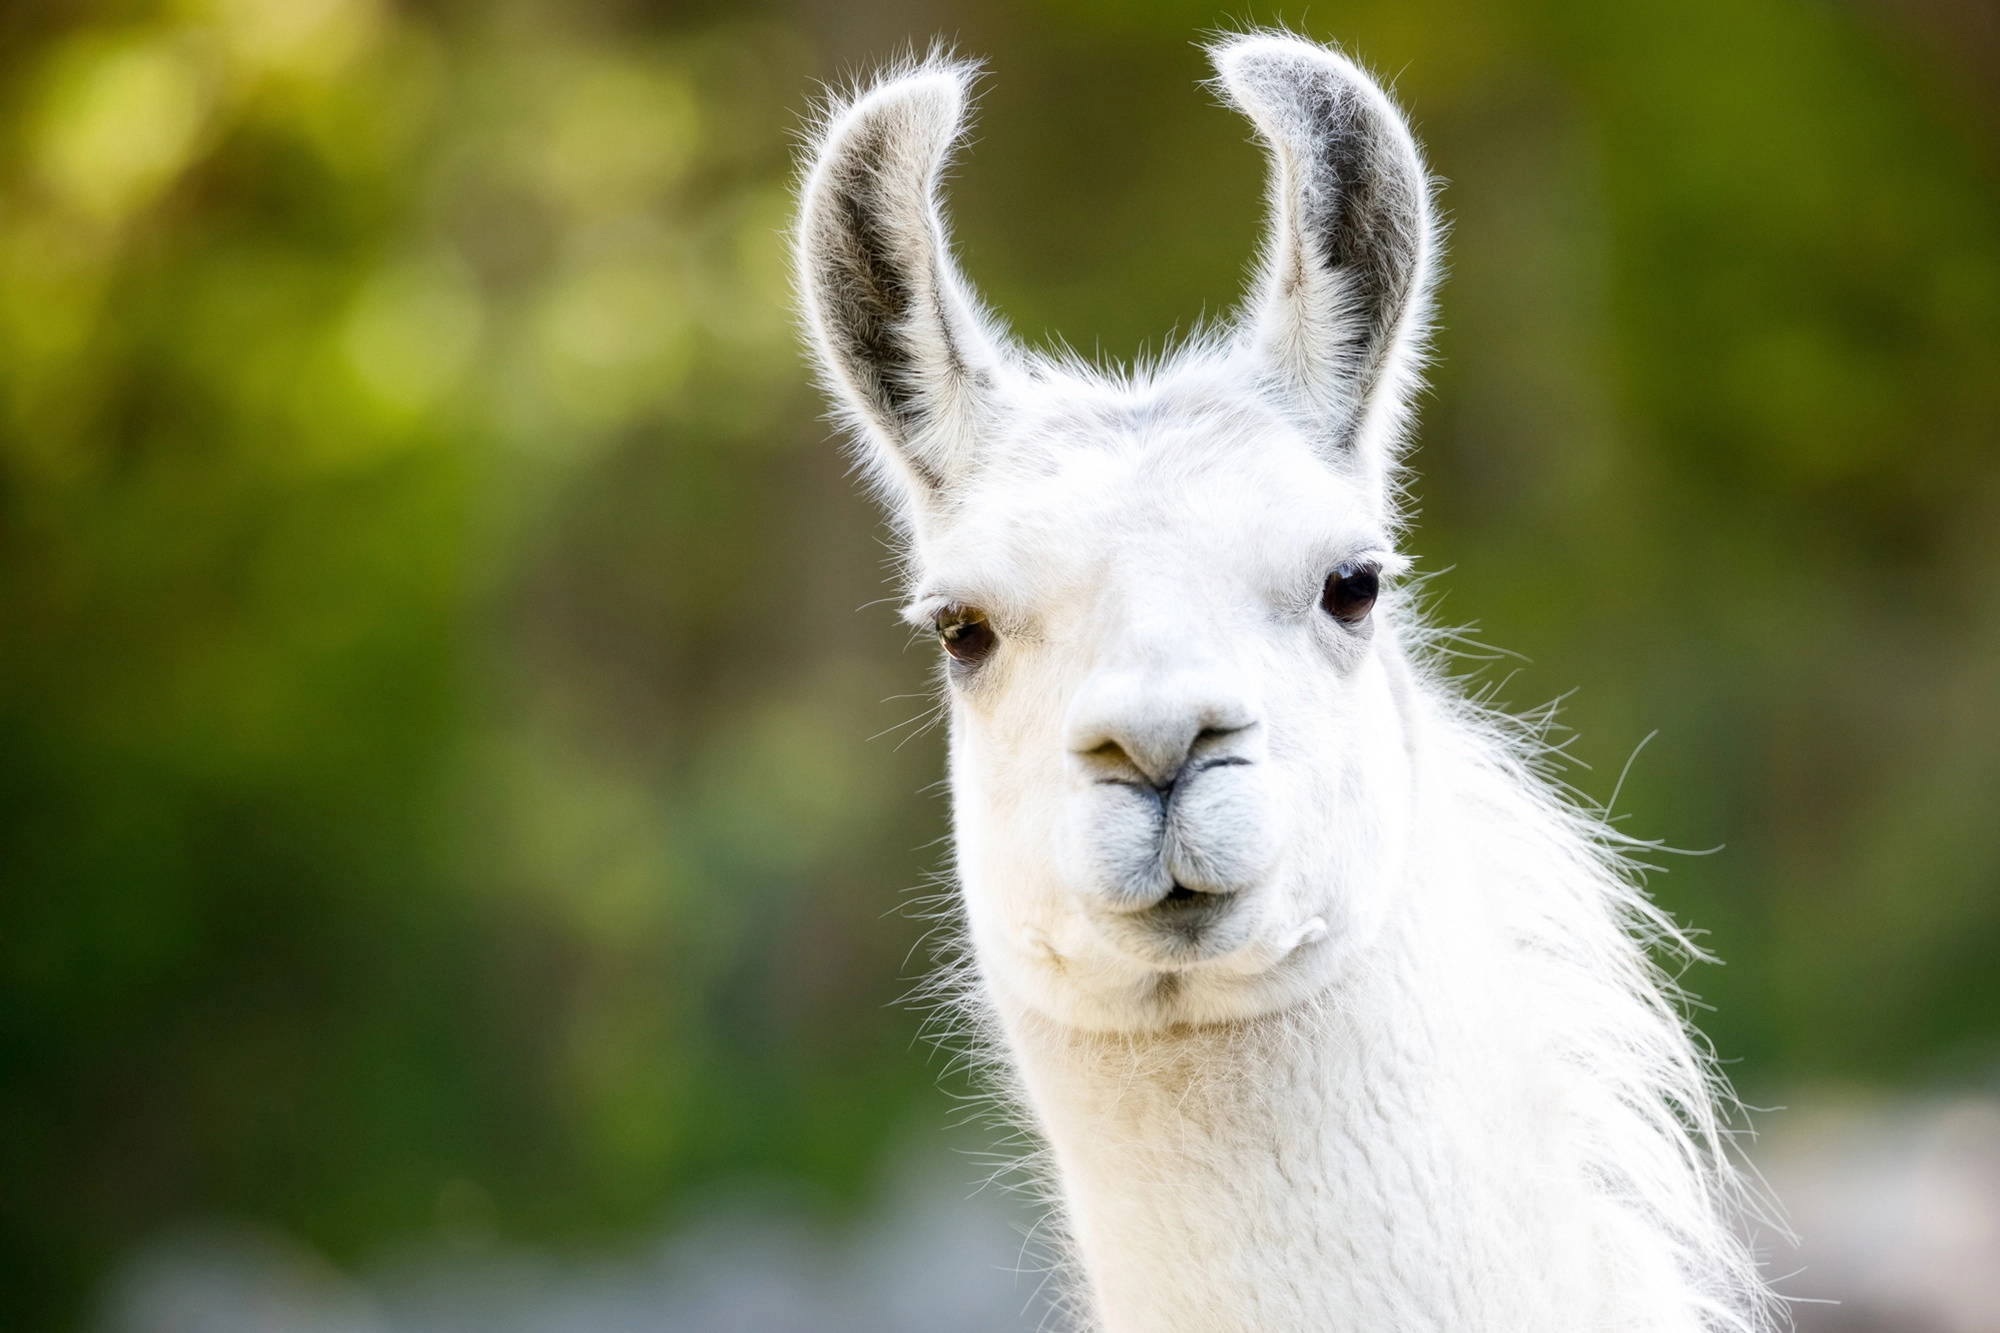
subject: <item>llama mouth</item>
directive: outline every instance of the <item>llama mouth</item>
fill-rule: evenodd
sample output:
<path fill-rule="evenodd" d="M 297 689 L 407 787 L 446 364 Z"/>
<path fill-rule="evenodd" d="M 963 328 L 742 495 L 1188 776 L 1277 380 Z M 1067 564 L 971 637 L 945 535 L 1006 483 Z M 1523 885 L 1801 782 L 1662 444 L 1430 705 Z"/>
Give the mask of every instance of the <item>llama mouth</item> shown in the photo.
<path fill-rule="evenodd" d="M 1156 942 L 1166 944 L 1175 952 L 1199 948 L 1217 925 L 1235 911 L 1234 895 L 1197 890 L 1175 881 L 1167 894 L 1151 906 L 1131 914 L 1128 918 Z"/>

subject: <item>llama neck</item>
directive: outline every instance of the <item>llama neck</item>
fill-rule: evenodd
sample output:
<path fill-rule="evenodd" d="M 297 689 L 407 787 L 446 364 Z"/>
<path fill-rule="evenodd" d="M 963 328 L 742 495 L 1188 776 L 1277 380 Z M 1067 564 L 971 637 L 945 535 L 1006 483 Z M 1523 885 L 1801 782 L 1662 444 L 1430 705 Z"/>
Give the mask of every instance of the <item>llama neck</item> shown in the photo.
<path fill-rule="evenodd" d="M 1390 925 L 1378 959 L 1304 1010 L 1239 1024 L 1140 1037 L 1078 1033 L 999 1001 L 1023 1084 L 1049 1142 L 1074 1241 L 1103 1333 L 1156 1333 L 1160 1330 L 1444 1330 L 1689 1327 L 1655 1281 L 1645 1303 L 1611 1295 L 1619 1246 L 1605 1235 L 1621 1226 L 1595 1196 L 1569 1140 L 1558 1073 L 1539 1061 L 1508 989 L 1504 944 L 1481 936 L 1478 905 L 1455 893 L 1408 894 L 1420 906 Z"/>

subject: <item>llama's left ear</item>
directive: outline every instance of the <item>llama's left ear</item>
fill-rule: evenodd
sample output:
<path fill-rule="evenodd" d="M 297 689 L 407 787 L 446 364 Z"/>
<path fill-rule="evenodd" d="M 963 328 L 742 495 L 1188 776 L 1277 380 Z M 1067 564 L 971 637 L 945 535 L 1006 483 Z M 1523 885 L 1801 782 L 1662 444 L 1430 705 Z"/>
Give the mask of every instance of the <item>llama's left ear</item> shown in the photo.
<path fill-rule="evenodd" d="M 1242 321 L 1241 337 L 1287 404 L 1335 462 L 1365 481 L 1386 516 L 1391 506 L 1392 478 L 1421 364 L 1438 240 L 1427 173 L 1405 119 L 1384 91 L 1350 60 L 1324 47 L 1290 35 L 1261 33 L 1229 39 L 1210 50 L 1227 98 L 1253 121 L 1266 143 L 1271 162 L 1269 223 L 1258 288 Z"/>

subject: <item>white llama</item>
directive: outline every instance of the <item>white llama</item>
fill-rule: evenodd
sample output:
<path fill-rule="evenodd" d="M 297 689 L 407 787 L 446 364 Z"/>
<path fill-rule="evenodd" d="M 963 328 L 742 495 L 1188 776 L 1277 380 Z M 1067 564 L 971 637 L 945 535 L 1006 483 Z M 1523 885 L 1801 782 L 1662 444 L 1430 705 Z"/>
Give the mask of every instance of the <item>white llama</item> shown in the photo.
<path fill-rule="evenodd" d="M 822 374 L 905 536 L 910 620 L 942 638 L 958 874 L 972 948 L 970 989 L 1046 1145 L 1087 1322 L 1106 1331 L 1759 1330 L 1772 1305 L 1732 1221 L 1741 1198 L 1716 1105 L 1722 1092 L 1643 942 L 1683 943 L 1632 882 L 1609 831 L 1539 776 L 1531 740 L 1470 704 L 1429 664 L 1418 615 L 1397 591 L 1398 460 L 1420 364 L 1438 243 L 1426 170 L 1402 115 L 1371 78 L 1337 53 L 1286 34 L 1259 32 L 1214 47 L 1221 88 L 1267 141 L 1272 219 L 1253 298 L 1235 325 L 1147 370 L 1115 374 L 1019 349 L 983 311 L 952 264 L 936 196 L 942 165 L 962 127 L 970 70 L 938 59 L 900 69 L 826 116 L 803 188 L 797 252 L 804 318 Z"/>

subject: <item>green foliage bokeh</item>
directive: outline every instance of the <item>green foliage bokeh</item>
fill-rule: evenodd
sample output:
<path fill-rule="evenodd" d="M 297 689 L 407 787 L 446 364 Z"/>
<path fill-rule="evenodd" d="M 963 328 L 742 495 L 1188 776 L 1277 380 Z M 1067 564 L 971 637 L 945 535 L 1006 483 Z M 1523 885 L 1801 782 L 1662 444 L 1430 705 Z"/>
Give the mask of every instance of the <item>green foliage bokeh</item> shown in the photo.
<path fill-rule="evenodd" d="M 1127 359 L 1235 301 L 1258 226 L 1262 166 L 1240 123 L 1197 89 L 1200 32 L 1243 15 L 1187 0 L 908 6 L 389 3 L 385 0 L 110 0 L 0 16 L 0 1190 L 0 1280 L 14 1328 L 68 1328 L 110 1262 L 163 1225 L 217 1213 L 276 1225 L 343 1259 L 437 1226 L 454 1182 L 476 1182 L 508 1236 L 562 1243 L 658 1224 L 708 1180 L 773 1172 L 856 1198 L 896 1136 L 944 1117 L 905 989 L 923 923 L 897 908 L 938 862 L 940 747 L 923 722 L 929 664 L 872 602 L 891 593 L 876 519 L 847 481 L 793 347 L 783 246 L 793 143 L 816 84 L 942 32 L 991 63 L 978 136 L 952 185 L 965 266 L 1021 333 Z M 1619 793 L 1631 830 L 1718 855 L 1670 859 L 1654 890 L 1728 961 L 1689 977 L 1741 1084 L 1992 1078 L 2000 1023 L 2000 149 L 1992 31 L 1953 5 L 1367 0 L 1304 21 L 1394 78 L 1438 169 L 1454 230 L 1433 390 L 1424 404 L 1413 550 L 1448 590 L 1439 614 L 1528 659 L 1488 670 L 1519 705 L 1567 692 L 1580 788 L 1604 800 L 1637 743 L 1657 729 Z"/>

